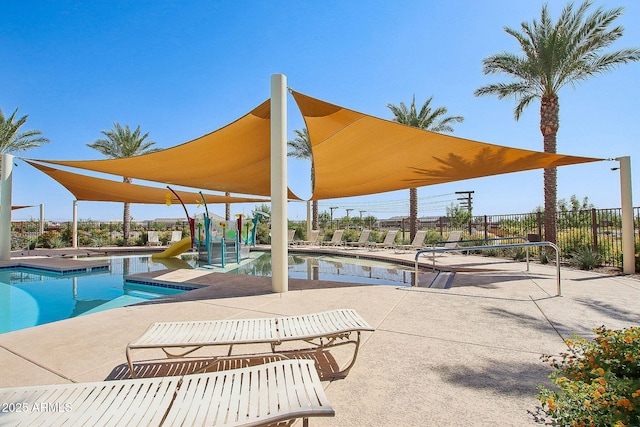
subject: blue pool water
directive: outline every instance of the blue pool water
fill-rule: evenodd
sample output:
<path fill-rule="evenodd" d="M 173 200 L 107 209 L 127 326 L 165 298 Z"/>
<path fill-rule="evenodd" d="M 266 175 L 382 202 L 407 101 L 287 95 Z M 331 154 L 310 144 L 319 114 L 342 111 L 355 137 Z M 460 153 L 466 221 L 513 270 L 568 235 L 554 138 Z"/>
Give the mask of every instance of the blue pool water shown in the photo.
<path fill-rule="evenodd" d="M 0 334 L 118 307 L 129 305 L 185 291 L 127 282 L 123 278 L 129 275 L 172 268 L 197 268 L 197 256 L 191 255 L 155 262 L 150 255 L 138 255 L 87 259 L 109 261 L 109 270 L 71 275 L 63 275 L 23 269 L 0 269 Z M 371 260 L 325 255 L 290 254 L 289 259 L 289 277 L 312 280 L 320 280 L 383 285 L 410 286 L 413 276 L 411 267 Z M 240 266 L 230 263 L 223 272 L 261 276 L 271 276 L 271 253 L 252 252 L 250 259 L 243 261 Z M 212 266 L 214 272 L 220 269 Z"/>
<path fill-rule="evenodd" d="M 109 270 L 75 275 L 63 275 L 28 269 L 0 269 L 0 334 L 95 312 L 136 303 L 184 291 L 157 287 L 126 283 L 124 279 L 126 275 L 165 269 L 165 265 L 152 261 L 150 256 L 109 257 L 110 266 Z"/>

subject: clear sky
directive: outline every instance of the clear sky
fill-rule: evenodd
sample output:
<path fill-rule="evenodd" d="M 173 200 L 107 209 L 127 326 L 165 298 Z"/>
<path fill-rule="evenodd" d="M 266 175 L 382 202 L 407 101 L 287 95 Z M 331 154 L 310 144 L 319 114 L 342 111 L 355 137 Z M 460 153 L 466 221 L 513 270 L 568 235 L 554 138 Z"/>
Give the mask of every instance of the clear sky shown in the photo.
<path fill-rule="evenodd" d="M 103 155 L 88 147 L 116 122 L 148 132 L 158 148 L 172 147 L 218 129 L 244 115 L 269 97 L 271 74 L 282 73 L 296 91 L 381 118 L 393 118 L 387 104 L 409 103 L 413 94 L 420 105 L 433 94 L 432 107 L 447 106 L 450 115 L 463 115 L 465 123 L 455 125 L 455 136 L 496 144 L 543 151 L 539 126 L 539 101 L 531 105 L 517 123 L 513 117 L 514 101 L 472 96 L 475 89 L 489 83 L 508 80 L 507 76 L 485 76 L 482 72 L 482 58 L 504 51 L 518 52 L 518 44 L 502 30 L 539 17 L 542 0 L 324 1 L 64 1 L 0 0 L 0 108 L 7 117 L 19 106 L 19 115 L 29 115 L 25 129 L 38 129 L 52 142 L 26 153 L 23 157 L 49 159 L 100 159 Z M 634 200 L 638 205 L 640 148 L 640 63 L 633 63 L 560 91 L 560 123 L 558 153 L 605 158 L 632 156 Z M 440 215 L 456 197 L 455 191 L 474 191 L 474 214 L 526 213 L 543 204 L 542 171 L 538 170 L 419 188 L 420 215 Z M 558 168 L 558 198 L 587 197 L 598 208 L 620 207 L 619 174 L 609 169 L 618 165 L 613 161 Z M 50 221 L 71 220 L 73 197 L 64 187 L 19 159 L 14 170 L 13 205 L 45 205 L 45 218 Z M 379 195 L 320 202 L 321 211 L 335 205 L 334 218 L 346 215 L 346 207 L 382 218 L 408 214 L 408 189 Z M 640 47 L 640 2 L 636 0 L 598 0 L 594 6 L 625 7 L 625 15 L 617 22 L 625 27 L 625 34 L 612 48 Z M 122 218 L 122 203 L 79 202 L 80 219 L 109 220 Z M 302 197 L 310 197 L 309 164 L 289 159 L 289 186 Z M 180 206 L 132 205 L 132 215 L 136 220 L 185 216 Z M 289 97 L 289 135 L 305 126 L 293 100 Z M 289 203 L 289 219 L 305 219 L 306 209 L 303 203 Z M 13 219 L 39 218 L 38 208 L 14 210 Z M 566 1 L 548 1 L 554 20 Z M 249 213 L 255 205 L 232 205 L 232 213 Z M 224 206 L 212 206 L 209 210 L 223 215 Z M 192 215 L 202 210 L 190 205 Z"/>

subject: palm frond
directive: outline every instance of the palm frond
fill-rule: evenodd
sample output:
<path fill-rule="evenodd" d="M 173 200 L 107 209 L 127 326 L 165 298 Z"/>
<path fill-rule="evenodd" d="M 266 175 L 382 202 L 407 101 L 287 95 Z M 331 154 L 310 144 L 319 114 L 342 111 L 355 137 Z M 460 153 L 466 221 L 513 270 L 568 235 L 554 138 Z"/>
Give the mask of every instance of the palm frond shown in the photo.
<path fill-rule="evenodd" d="M 20 132 L 20 128 L 26 123 L 28 116 L 19 117 L 16 121 L 16 115 L 19 109 L 17 108 L 7 119 L 0 109 L 0 153 L 17 153 L 41 146 L 41 145 L 50 142 L 47 138 L 43 137 L 39 130 L 32 130 Z"/>

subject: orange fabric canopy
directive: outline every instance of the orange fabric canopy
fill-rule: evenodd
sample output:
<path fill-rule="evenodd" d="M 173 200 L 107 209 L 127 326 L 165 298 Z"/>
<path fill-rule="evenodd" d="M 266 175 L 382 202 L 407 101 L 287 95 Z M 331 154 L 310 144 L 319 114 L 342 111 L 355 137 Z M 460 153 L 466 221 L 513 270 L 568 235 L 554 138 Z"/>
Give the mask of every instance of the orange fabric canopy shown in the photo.
<path fill-rule="evenodd" d="M 115 175 L 195 188 L 234 193 L 266 196 L 270 196 L 270 101 L 267 100 L 247 114 L 234 122 L 218 130 L 186 143 L 160 151 L 133 157 L 117 159 L 77 161 L 36 160 L 42 162 L 107 173 Z M 299 200 L 290 190 L 288 198 Z"/>
<path fill-rule="evenodd" d="M 374 117 L 335 105 L 292 91 L 293 96 L 304 118 L 311 140 L 315 173 L 315 183 L 312 199 L 316 200 L 372 194 L 526 170 L 597 161 L 601 159 L 552 154 L 488 144 L 427 131 Z"/>
<path fill-rule="evenodd" d="M 28 163 L 53 178 L 70 191 L 78 201 L 88 201 L 121 202 L 148 204 L 165 204 L 169 194 L 172 203 L 176 204 L 180 202 L 172 192 L 166 189 L 114 181 L 72 173 L 25 160 Z M 268 199 L 241 197 L 234 197 L 219 195 L 203 194 L 207 204 L 224 203 L 269 202 Z M 202 202 L 202 198 L 199 193 L 183 191 L 175 191 L 185 204 L 194 204 Z"/>
<path fill-rule="evenodd" d="M 520 171 L 596 161 L 600 159 L 539 152 L 489 144 L 423 130 L 367 115 L 291 91 L 305 121 L 311 140 L 315 177 L 312 199 L 319 200 L 372 194 Z M 91 170 L 110 174 L 188 187 L 243 194 L 270 196 L 270 101 L 267 100 L 249 113 L 225 127 L 181 145 L 145 155 L 121 159 L 74 161 L 52 160 L 37 160 L 46 163 Z M 106 197 L 123 199 L 124 195 L 108 194 L 85 187 L 80 194 L 84 200 L 101 200 Z M 130 194 L 130 202 L 151 203 L 144 192 Z M 299 199 L 289 190 L 289 199 Z M 72 182 L 64 184 L 68 189 Z"/>

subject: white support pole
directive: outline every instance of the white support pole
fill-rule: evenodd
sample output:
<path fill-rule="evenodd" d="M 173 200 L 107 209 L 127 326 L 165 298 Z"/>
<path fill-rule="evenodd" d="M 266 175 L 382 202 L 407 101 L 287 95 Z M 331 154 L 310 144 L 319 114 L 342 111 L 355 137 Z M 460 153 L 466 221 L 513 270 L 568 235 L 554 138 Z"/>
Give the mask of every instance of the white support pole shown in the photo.
<path fill-rule="evenodd" d="M 306 229 L 307 235 L 307 241 L 312 231 L 312 203 L 314 203 L 310 200 L 308 201 L 307 202 L 306 209 L 307 225 Z"/>
<path fill-rule="evenodd" d="M 78 245 L 78 226 L 77 205 L 78 201 L 74 199 L 73 204 L 73 213 L 72 234 L 72 247 L 77 249 Z"/>
<path fill-rule="evenodd" d="M 13 162 L 14 156 L 9 154 L 2 154 L 1 173 L 0 196 L 0 260 L 7 261 L 11 259 L 11 225 L 12 203 L 12 184 Z"/>
<path fill-rule="evenodd" d="M 44 205 L 42 202 L 40 205 L 40 209 L 39 228 L 39 236 L 43 236 L 44 232 Z"/>
<path fill-rule="evenodd" d="M 622 224 L 622 242 L 623 264 L 623 273 L 627 274 L 631 274 L 635 273 L 635 240 L 634 221 L 632 195 L 631 166 L 629 155 L 615 159 L 619 161 L 621 196 Z"/>
<path fill-rule="evenodd" d="M 271 209 L 271 243 L 272 265 L 272 291 L 282 293 L 288 291 L 287 238 L 287 143 L 286 139 L 287 133 L 287 90 L 286 77 L 282 74 L 273 74 L 271 78 Z"/>

